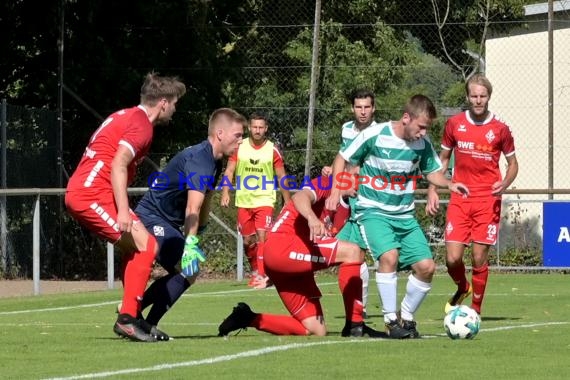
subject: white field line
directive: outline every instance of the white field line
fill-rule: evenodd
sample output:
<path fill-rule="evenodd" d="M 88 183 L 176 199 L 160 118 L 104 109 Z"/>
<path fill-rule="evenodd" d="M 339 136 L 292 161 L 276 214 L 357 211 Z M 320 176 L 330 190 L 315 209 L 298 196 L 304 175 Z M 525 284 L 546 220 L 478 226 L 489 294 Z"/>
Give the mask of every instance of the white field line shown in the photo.
<path fill-rule="evenodd" d="M 63 311 L 85 308 L 91 308 L 118 304 L 120 300 L 109 301 L 98 303 L 76 305 L 38 309 L 30 309 L 11 311 L 0 311 L 0 316 L 32 313 L 36 313 Z M 197 293 L 188 293 L 183 295 L 182 297 L 201 297 L 222 296 L 234 294 L 256 292 L 259 294 L 261 292 L 272 292 L 272 296 L 275 292 L 274 288 L 270 288 L 259 290 L 249 288 L 244 285 L 243 289 Z M 556 294 L 518 293 L 516 290 L 511 293 L 486 293 L 486 296 L 503 297 L 509 296 L 530 297 L 556 297 Z M 429 296 L 434 297 L 440 296 L 447 297 L 454 292 L 449 293 L 430 293 Z M 318 283 L 319 287 L 330 286 L 332 285 L 337 286 L 338 282 L 326 282 L 324 283 Z M 376 293 L 372 289 L 371 295 Z M 325 293 L 323 296 L 327 296 Z"/>
<path fill-rule="evenodd" d="M 387 339 L 349 339 L 351 340 L 314 342 L 308 343 L 296 343 L 278 346 L 270 346 L 254 350 L 246 351 L 230 355 L 225 355 L 197 360 L 173 363 L 160 364 L 148 367 L 131 368 L 121 370 L 100 372 L 81 374 L 65 377 L 48 378 L 43 380 L 72 380 L 81 379 L 100 378 L 123 375 L 128 375 L 137 373 L 161 371 L 171 369 L 185 367 L 189 367 L 219 363 L 250 357 L 255 357 L 276 352 L 324 345 L 341 344 L 366 343 L 374 343 L 389 340 Z M 506 330 L 517 328 L 530 328 L 543 326 L 569 324 L 570 322 L 552 322 L 550 323 L 536 323 L 524 325 L 499 327 L 481 330 L 480 332 L 486 332 Z"/>
<path fill-rule="evenodd" d="M 259 349 L 241 352 L 236 354 L 219 356 L 205 359 L 182 362 L 156 365 L 149 367 L 134 368 L 114 371 L 110 371 L 77 375 L 66 377 L 49 378 L 44 380 L 68 380 L 106 377 L 145 372 L 158 371 L 175 368 L 196 366 L 206 364 L 212 364 L 250 357 L 255 357 L 274 352 L 325 345 L 348 343 L 365 343 L 382 340 L 383 339 L 367 340 L 361 340 L 351 339 L 353 340 L 333 341 L 328 341 L 305 343 L 296 343 L 278 346 L 271 346 Z"/>
<path fill-rule="evenodd" d="M 63 311 L 75 309 L 87 308 L 104 306 L 109 305 L 117 305 L 121 300 L 117 300 L 115 301 L 109 301 L 98 303 L 87 304 L 68 306 L 48 308 L 38 309 L 30 309 L 11 311 L 0 311 L 0 316 L 5 315 L 23 314 L 30 313 L 40 312 L 59 311 Z M 257 292 L 271 290 L 271 288 L 263 290 L 259 290 L 248 288 L 235 290 L 223 291 L 184 294 L 183 297 L 193 297 L 214 296 L 227 295 L 236 293 L 253 292 Z M 329 285 L 327 284 L 318 284 L 321 285 Z"/>

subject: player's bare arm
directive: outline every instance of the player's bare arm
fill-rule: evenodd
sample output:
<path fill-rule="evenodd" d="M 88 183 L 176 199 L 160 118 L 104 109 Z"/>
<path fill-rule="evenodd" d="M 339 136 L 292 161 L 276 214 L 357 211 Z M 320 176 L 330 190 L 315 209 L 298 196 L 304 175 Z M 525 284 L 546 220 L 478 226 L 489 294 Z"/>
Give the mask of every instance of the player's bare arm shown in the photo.
<path fill-rule="evenodd" d="M 315 200 L 313 191 L 307 190 L 302 190 L 294 195 L 292 199 L 294 203 L 295 207 L 298 211 L 307 221 L 310 231 L 310 239 L 314 240 L 325 235 L 326 233 L 326 229 L 324 224 L 316 215 L 312 209 L 312 205 Z"/>
<path fill-rule="evenodd" d="M 440 171 L 436 171 L 426 175 L 427 180 L 432 184 L 439 187 L 446 188 L 453 192 L 467 196 L 469 195 L 469 191 L 466 185 L 462 183 L 457 182 L 453 182 L 446 178 L 444 174 Z"/>
<path fill-rule="evenodd" d="M 332 175 L 332 166 L 324 166 L 321 171 L 321 175 L 324 176 L 328 176 Z"/>
<path fill-rule="evenodd" d="M 202 206 L 200 210 L 199 219 L 199 227 L 200 227 L 204 228 L 208 223 L 209 217 L 209 213 L 211 209 L 211 204 L 213 197 L 214 191 L 210 191 L 206 193 Z"/>
<path fill-rule="evenodd" d="M 513 182 L 515 180 L 518 173 L 518 161 L 515 154 L 512 155 L 506 158 L 507 162 L 507 169 L 503 181 L 499 181 L 494 184 L 493 183 L 492 192 L 493 195 L 501 195 Z"/>
<path fill-rule="evenodd" d="M 284 167 L 275 167 L 274 169 L 277 176 L 280 189 L 283 199 L 283 204 L 287 203 L 291 198 L 291 195 L 289 189 L 285 188 L 283 188 L 282 178 L 286 176 L 287 175 Z M 286 186 L 288 187 L 288 183 Z"/>
<path fill-rule="evenodd" d="M 185 211 L 185 219 L 184 228 L 185 236 L 192 235 L 196 235 L 198 231 L 201 210 L 204 203 L 205 198 L 205 194 L 199 191 L 195 190 L 188 190 L 187 195 L 187 203 Z"/>
<path fill-rule="evenodd" d="M 325 202 L 325 208 L 331 211 L 335 211 L 338 207 L 339 201 L 341 196 L 337 176 L 340 173 L 344 171 L 346 163 L 345 159 L 337 152 L 332 168 L 333 168 L 331 194 Z"/>
<path fill-rule="evenodd" d="M 426 209 L 425 207 L 426 214 L 432 216 L 436 215 L 439 210 L 439 196 L 437 192 L 437 187 L 430 183 L 428 187 Z M 445 175 L 448 168 L 452 150 L 443 149 L 440 153 L 439 157 L 442 163 L 442 167 L 441 172 Z"/>
<path fill-rule="evenodd" d="M 111 181 L 114 197 L 117 207 L 117 222 L 120 231 L 131 232 L 132 224 L 133 222 L 129 212 L 129 204 L 127 191 L 128 181 L 128 167 L 134 157 L 131 151 L 126 147 L 120 144 L 111 164 Z"/>
<path fill-rule="evenodd" d="M 236 161 L 228 160 L 225 172 L 224 171 L 224 176 L 229 183 L 233 183 L 234 175 L 236 167 Z M 222 188 L 221 199 L 220 203 L 222 207 L 229 207 L 230 201 L 229 186 L 223 186 Z"/>

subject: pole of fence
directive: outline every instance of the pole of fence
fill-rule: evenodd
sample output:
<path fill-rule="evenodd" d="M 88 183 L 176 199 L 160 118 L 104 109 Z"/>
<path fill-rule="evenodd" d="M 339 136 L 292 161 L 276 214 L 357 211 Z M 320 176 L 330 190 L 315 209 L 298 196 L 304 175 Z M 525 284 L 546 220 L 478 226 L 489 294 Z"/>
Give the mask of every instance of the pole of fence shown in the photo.
<path fill-rule="evenodd" d="M 307 132 L 306 154 L 304 176 L 310 176 L 310 171 L 312 159 L 312 146 L 314 122 L 314 115 L 317 81 L 318 72 L 319 42 L 321 8 L 321 0 L 316 0 L 315 11 L 313 39 L 311 71 L 310 86 L 309 109 Z"/>
<path fill-rule="evenodd" d="M 7 124 L 7 104 L 6 99 L 2 99 L 0 113 L 1 143 L 1 169 L 0 167 L 1 175 L 1 188 L 6 190 L 7 184 L 7 138 L 6 134 Z M 2 195 L 0 198 L 0 247 L 1 251 L 0 262 L 0 268 L 5 273 L 8 269 L 7 234 L 7 213 L 6 209 L 7 205 L 6 200 L 6 195 Z"/>
<path fill-rule="evenodd" d="M 501 231 L 499 230 L 495 246 L 496 258 L 496 265 L 500 267 L 500 247 L 501 235 Z M 501 201 L 501 210 L 507 210 L 506 205 L 504 201 Z"/>
<path fill-rule="evenodd" d="M 553 0 L 549 0 L 548 3 L 548 189 L 552 189 L 554 186 L 554 140 L 554 121 L 553 100 L 554 96 L 553 69 L 554 71 L 553 62 L 554 55 L 553 50 L 554 49 L 553 42 L 553 20 L 554 16 L 553 9 Z M 549 194 L 547 199 L 552 200 L 553 199 L 553 195 Z"/>
<path fill-rule="evenodd" d="M 34 295 L 40 295 L 40 195 L 38 194 L 36 198 L 33 215 L 33 277 Z"/>
<path fill-rule="evenodd" d="M 107 285 L 108 289 L 113 289 L 114 287 L 114 245 L 108 242 L 107 245 Z"/>
<path fill-rule="evenodd" d="M 244 267 L 243 269 L 244 257 L 243 237 L 238 231 L 237 240 L 237 281 L 242 281 L 244 277 Z"/>

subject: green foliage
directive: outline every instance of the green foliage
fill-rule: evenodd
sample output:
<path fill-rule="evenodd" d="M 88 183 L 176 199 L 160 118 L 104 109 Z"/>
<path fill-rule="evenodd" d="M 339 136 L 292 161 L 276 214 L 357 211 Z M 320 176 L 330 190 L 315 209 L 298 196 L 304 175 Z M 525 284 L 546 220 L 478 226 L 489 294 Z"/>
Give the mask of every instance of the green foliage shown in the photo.
<path fill-rule="evenodd" d="M 539 267 L 543 265 L 542 254 L 540 250 L 529 248 L 517 248 L 510 247 L 501 250 L 499 254 L 496 251 L 492 251 L 489 256 L 489 263 L 494 264 L 499 264 L 504 267 Z"/>
<path fill-rule="evenodd" d="M 443 104 L 445 104 L 449 107 L 460 107 L 464 105 L 466 101 L 465 98 L 465 88 L 463 82 L 456 82 L 458 83 L 451 84 L 443 96 L 442 100 Z"/>
<path fill-rule="evenodd" d="M 120 108 L 137 104 L 142 77 L 149 71 L 180 76 L 189 89 L 179 103 L 171 127 L 157 129 L 151 157 L 155 163 L 163 164 L 176 152 L 205 138 L 208 115 L 217 107 L 230 105 L 246 115 L 255 110 L 266 111 L 270 120 L 270 138 L 278 142 L 284 151 L 288 172 L 298 176 L 303 174 L 306 161 L 308 110 L 313 38 L 314 2 L 283 0 L 204 1 L 200 0 L 140 1 L 115 0 L 111 2 L 95 1 L 0 2 L 0 23 L 6 54 L 0 55 L 0 97 L 8 97 L 10 103 L 54 110 L 58 107 L 58 74 L 59 5 L 64 4 L 65 18 L 63 41 L 63 166 L 68 174 L 73 172 L 88 139 L 103 117 Z M 321 166 L 330 164 L 339 146 L 341 124 L 353 117 L 347 97 L 355 88 L 365 87 L 377 93 L 376 120 L 399 119 L 405 99 L 419 91 L 433 98 L 438 107 L 458 107 L 464 103 L 462 77 L 477 65 L 465 50 L 479 51 L 486 21 L 503 23 L 505 30 L 516 26 L 521 19 L 523 5 L 533 0 L 449 1 L 450 12 L 442 29 L 444 45 L 439 37 L 434 8 L 443 16 L 448 3 L 428 0 L 379 1 L 369 0 L 333 0 L 323 3 L 315 115 L 311 159 L 311 175 L 319 174 Z M 54 218 L 45 224 L 64 224 L 69 234 L 56 239 L 57 228 L 52 226 L 45 229 L 47 258 L 41 272 L 52 276 L 90 278 L 103 275 L 104 245 L 56 214 L 60 208 L 56 205 L 45 212 Z M 36 119 L 29 123 L 12 124 L 21 134 L 16 138 L 9 138 L 9 148 L 20 156 L 8 161 L 21 168 L 26 162 L 56 162 L 45 157 L 46 150 L 53 154 L 56 145 L 46 136 L 48 123 Z M 230 271 L 235 246 L 220 244 L 227 239 L 215 237 L 218 231 L 214 231 L 208 250 L 228 259 L 213 259 L 210 264 L 221 271 Z M 29 226 L 30 206 L 21 205 L 15 215 L 23 215 L 18 222 L 11 219 L 13 233 L 23 233 Z M 146 174 L 157 169 L 147 162 L 142 169 L 135 186 L 146 186 Z M 434 145 L 438 146 L 443 121 L 439 119 L 430 132 Z M 30 261 L 25 252 L 19 267 L 29 274 Z M 34 180 L 44 174 L 53 180 L 57 177 L 38 167 Z M 235 215 L 228 215 L 227 225 L 235 225 Z M 22 179 L 30 179 L 22 172 Z"/>

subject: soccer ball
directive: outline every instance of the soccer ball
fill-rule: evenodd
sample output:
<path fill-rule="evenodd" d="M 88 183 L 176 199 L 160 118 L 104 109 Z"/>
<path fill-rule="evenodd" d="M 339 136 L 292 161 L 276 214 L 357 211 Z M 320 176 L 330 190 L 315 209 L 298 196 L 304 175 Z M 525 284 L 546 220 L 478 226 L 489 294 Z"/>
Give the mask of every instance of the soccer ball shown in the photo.
<path fill-rule="evenodd" d="M 444 327 L 448 337 L 452 339 L 473 339 L 479 332 L 481 321 L 479 314 L 471 308 L 465 305 L 459 305 L 451 310 L 444 318 Z"/>

